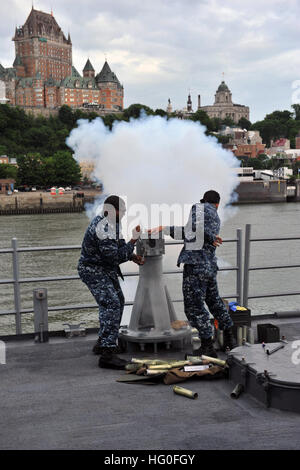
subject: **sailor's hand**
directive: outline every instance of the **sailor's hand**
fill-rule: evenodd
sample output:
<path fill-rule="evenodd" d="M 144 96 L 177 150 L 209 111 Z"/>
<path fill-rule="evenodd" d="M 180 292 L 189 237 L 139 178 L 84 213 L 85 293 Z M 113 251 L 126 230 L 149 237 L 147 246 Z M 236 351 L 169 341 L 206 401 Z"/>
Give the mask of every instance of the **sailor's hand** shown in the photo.
<path fill-rule="evenodd" d="M 144 257 L 143 257 L 139 255 L 133 254 L 132 257 L 131 261 L 132 261 L 137 264 L 139 265 L 143 265 L 145 262 L 145 261 Z"/>
<path fill-rule="evenodd" d="M 133 241 L 137 241 L 140 237 L 141 233 L 141 229 L 140 225 L 139 225 L 135 227 L 132 232 L 132 239 Z"/>
<path fill-rule="evenodd" d="M 153 235 L 153 234 L 157 234 L 163 232 L 165 228 L 165 226 L 159 226 L 148 230 L 148 234 Z"/>
<path fill-rule="evenodd" d="M 216 238 L 214 242 L 213 241 L 213 246 L 217 247 L 221 245 L 223 242 L 222 238 L 218 236 L 216 236 Z"/>

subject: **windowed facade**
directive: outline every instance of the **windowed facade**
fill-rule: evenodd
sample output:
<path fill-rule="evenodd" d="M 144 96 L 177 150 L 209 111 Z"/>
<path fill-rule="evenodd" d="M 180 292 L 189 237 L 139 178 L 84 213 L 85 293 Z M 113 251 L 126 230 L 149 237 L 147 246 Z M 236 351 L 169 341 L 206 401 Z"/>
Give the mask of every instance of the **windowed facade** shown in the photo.
<path fill-rule="evenodd" d="M 83 104 L 90 104 L 106 110 L 123 109 L 123 102 L 124 90 L 116 76 L 110 69 L 106 61 L 100 73 L 95 76 L 95 71 L 89 59 L 86 64 L 81 77 L 72 64 L 72 44 L 70 35 L 66 38 L 53 16 L 33 8 L 23 26 L 16 29 L 14 39 L 16 57 L 12 69 L 4 69 L 7 97 L 12 105 L 17 105 L 26 108 L 39 107 L 58 108 L 64 104 L 77 108 L 83 107 Z M 8 74 L 7 70 L 10 70 L 10 75 L 7 79 Z M 2 71 L 0 68 L 0 80 Z"/>

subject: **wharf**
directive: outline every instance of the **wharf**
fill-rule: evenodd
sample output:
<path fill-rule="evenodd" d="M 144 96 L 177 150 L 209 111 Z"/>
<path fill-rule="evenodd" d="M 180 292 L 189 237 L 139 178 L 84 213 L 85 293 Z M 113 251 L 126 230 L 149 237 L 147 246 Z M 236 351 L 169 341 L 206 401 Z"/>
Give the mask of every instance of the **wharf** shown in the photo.
<path fill-rule="evenodd" d="M 32 340 L 25 339 L 6 341 L 7 350 L 6 365 L 0 365 L 1 388 L 0 392 L 1 410 L 0 449 L 73 449 L 144 450 L 251 449 L 299 449 L 300 414 L 268 408 L 244 392 L 238 400 L 234 400 L 229 396 L 234 384 L 228 380 L 213 380 L 209 381 L 193 380 L 182 385 L 198 393 L 199 399 L 192 400 L 174 394 L 171 386 L 162 384 L 150 386 L 115 382 L 125 372 L 98 368 L 98 357 L 91 352 L 96 336 L 92 334 L 81 338 L 51 337 L 49 343 L 34 345 Z M 300 338 L 300 319 L 272 321 L 278 324 L 288 340 Z M 180 351 L 159 352 L 158 357 L 182 359 L 184 353 Z M 137 357 L 145 357 L 146 353 L 133 353 Z M 132 353 L 121 356 L 131 359 Z"/>
<path fill-rule="evenodd" d="M 84 190 L 79 192 L 75 191 L 70 191 L 63 194 L 53 195 L 51 193 L 43 191 L 31 192 L 24 192 L 14 193 L 11 195 L 0 195 L 0 215 L 14 215 L 37 214 L 64 213 L 83 212 L 86 203 L 92 203 L 102 194 L 97 190 Z"/>

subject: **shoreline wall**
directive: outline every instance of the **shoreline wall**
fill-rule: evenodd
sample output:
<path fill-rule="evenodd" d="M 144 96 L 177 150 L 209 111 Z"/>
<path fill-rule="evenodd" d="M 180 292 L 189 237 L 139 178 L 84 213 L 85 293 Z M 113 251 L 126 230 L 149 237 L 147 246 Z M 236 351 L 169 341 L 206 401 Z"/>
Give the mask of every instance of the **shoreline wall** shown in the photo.
<path fill-rule="evenodd" d="M 41 213 L 58 213 L 81 212 L 84 210 L 84 203 L 87 202 L 84 197 L 78 198 L 74 193 L 53 196 L 49 193 L 38 193 L 30 194 L 15 193 L 9 196 L 0 196 L 0 215 L 36 214 Z"/>

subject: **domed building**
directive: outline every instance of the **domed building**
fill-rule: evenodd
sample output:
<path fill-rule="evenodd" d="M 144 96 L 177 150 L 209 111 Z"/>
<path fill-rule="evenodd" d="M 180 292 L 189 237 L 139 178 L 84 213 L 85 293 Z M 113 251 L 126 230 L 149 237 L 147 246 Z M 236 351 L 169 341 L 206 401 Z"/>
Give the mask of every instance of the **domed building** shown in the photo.
<path fill-rule="evenodd" d="M 200 94 L 198 100 L 198 110 L 200 109 L 206 112 L 210 118 L 217 118 L 224 119 L 228 118 L 232 119 L 237 124 L 241 118 L 245 118 L 249 120 L 249 113 L 250 115 L 249 107 L 244 105 L 236 104 L 232 102 L 232 94 L 225 81 L 222 81 L 217 90 L 215 96 L 215 101 L 213 105 L 209 106 L 200 106 Z"/>

